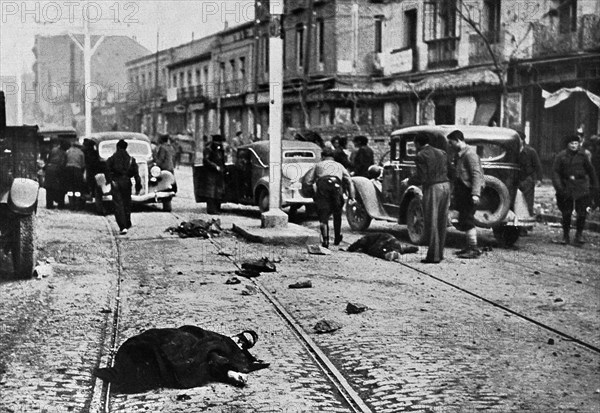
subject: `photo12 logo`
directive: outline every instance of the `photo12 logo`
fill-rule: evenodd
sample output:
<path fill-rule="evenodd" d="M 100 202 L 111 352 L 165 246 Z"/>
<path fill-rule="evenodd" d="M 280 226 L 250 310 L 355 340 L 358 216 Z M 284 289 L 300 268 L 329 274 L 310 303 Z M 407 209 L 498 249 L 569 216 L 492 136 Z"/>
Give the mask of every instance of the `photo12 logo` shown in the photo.
<path fill-rule="evenodd" d="M 0 20 L 2 24 L 21 23 L 51 24 L 60 22 L 75 24 L 85 21 L 93 23 L 104 21 L 129 24 L 138 23 L 139 4 L 135 2 L 85 1 L 0 1 Z"/>

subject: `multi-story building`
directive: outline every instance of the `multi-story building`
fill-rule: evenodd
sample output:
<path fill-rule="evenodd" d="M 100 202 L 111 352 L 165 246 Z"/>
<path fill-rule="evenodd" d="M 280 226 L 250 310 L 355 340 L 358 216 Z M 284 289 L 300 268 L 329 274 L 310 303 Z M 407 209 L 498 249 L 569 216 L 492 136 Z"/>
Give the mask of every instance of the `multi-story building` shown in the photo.
<path fill-rule="evenodd" d="M 91 58 L 91 85 L 84 85 L 84 71 L 83 52 L 68 34 L 53 36 L 36 36 L 33 51 L 35 58 L 34 68 L 35 82 L 33 91 L 26 91 L 26 93 L 35 92 L 42 118 L 37 120 L 39 124 L 53 124 L 67 126 L 75 125 L 80 134 L 84 134 L 84 111 L 83 91 L 86 87 L 90 97 L 96 100 L 109 95 L 119 94 L 128 81 L 125 66 L 126 62 L 149 53 L 149 51 L 133 39 L 126 36 L 104 36 L 102 41 Z M 91 43 L 95 45 L 101 36 L 92 36 Z M 82 42 L 82 36 L 75 36 Z"/>

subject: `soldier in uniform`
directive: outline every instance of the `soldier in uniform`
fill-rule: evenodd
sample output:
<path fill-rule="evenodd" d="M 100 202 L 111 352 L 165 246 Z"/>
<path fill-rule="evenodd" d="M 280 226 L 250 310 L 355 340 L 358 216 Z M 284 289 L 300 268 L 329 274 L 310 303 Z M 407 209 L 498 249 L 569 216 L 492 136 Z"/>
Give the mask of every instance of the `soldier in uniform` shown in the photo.
<path fill-rule="evenodd" d="M 223 198 L 224 190 L 225 156 L 222 134 L 212 135 L 212 141 L 206 147 L 203 155 L 204 157 L 203 162 L 207 170 L 206 184 L 207 202 L 207 214 L 217 214 L 220 210 L 221 199 Z"/>
<path fill-rule="evenodd" d="M 324 148 L 322 152 L 322 160 L 313 167 L 307 174 L 305 180 L 305 184 L 312 185 L 316 184 L 314 199 L 319 217 L 322 245 L 325 249 L 329 247 L 329 218 L 333 213 L 334 229 L 334 245 L 339 245 L 342 240 L 341 229 L 341 220 L 343 204 L 344 204 L 343 195 L 344 188 L 346 189 L 350 200 L 354 200 L 355 196 L 354 187 L 350 175 L 344 166 L 333 160 L 333 151 L 328 148 Z"/>
<path fill-rule="evenodd" d="M 116 220 L 122 235 L 127 234 L 128 230 L 131 226 L 131 178 L 135 178 L 135 187 L 136 193 L 140 192 L 142 188 L 141 179 L 138 172 L 138 167 L 135 159 L 130 156 L 126 150 L 128 145 L 126 141 L 122 139 L 117 142 L 117 150 L 107 161 L 107 178 L 111 183 L 114 208 Z"/>

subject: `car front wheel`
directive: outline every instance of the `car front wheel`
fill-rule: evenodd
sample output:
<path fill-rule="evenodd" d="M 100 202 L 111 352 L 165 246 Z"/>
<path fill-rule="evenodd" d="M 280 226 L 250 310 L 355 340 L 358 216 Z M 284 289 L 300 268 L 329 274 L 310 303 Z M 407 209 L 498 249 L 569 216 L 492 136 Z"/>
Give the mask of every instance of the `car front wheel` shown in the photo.
<path fill-rule="evenodd" d="M 426 240 L 424 216 L 421 197 L 414 197 L 410 202 L 408 206 L 406 219 L 409 238 L 412 243 L 418 245 L 424 245 Z"/>
<path fill-rule="evenodd" d="M 349 224 L 352 230 L 357 231 L 361 231 L 366 230 L 369 226 L 371 222 L 372 218 L 368 214 L 361 198 L 357 195 L 354 203 L 348 203 L 346 207 L 346 216 Z"/>

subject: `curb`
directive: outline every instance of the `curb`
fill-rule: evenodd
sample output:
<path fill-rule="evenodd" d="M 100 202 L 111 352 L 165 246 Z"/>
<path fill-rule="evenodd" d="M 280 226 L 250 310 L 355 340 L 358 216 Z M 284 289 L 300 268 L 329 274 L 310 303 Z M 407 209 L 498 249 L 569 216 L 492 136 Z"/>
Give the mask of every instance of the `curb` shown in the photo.
<path fill-rule="evenodd" d="M 260 228 L 260 226 L 241 226 L 237 224 L 232 224 L 232 231 L 247 240 L 253 242 L 274 245 L 306 245 L 320 242 L 320 236 L 317 232 L 296 224 L 288 223 L 286 228 Z"/>
<path fill-rule="evenodd" d="M 544 214 L 537 214 L 538 222 L 544 223 L 549 222 L 559 223 L 562 222 L 562 217 L 556 215 Z M 600 222 L 594 221 L 586 221 L 584 229 L 588 231 L 600 233 Z M 572 219 L 572 227 L 574 227 L 575 219 Z"/>

